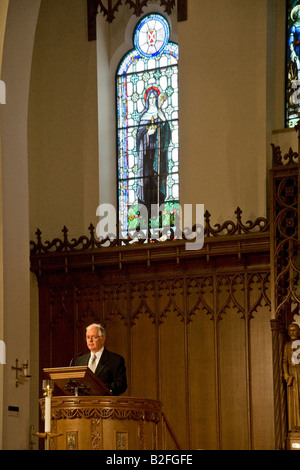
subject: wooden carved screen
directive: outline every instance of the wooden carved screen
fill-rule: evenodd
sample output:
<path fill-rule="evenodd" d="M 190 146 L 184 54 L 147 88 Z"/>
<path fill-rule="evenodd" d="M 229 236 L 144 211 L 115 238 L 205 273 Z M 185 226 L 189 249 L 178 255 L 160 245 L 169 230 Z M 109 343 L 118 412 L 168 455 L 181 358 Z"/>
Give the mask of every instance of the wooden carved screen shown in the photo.
<path fill-rule="evenodd" d="M 298 238 L 299 234 L 298 225 L 299 221 L 298 212 L 298 174 L 299 170 L 298 163 L 298 154 L 290 148 L 288 154 L 282 155 L 280 147 L 273 145 L 273 167 L 270 172 L 271 204 L 270 224 L 271 244 L 272 316 L 271 324 L 272 328 L 273 349 L 274 385 L 275 442 L 275 448 L 284 450 L 287 433 L 286 385 L 283 379 L 282 364 L 283 346 L 288 339 L 287 328 L 289 323 L 300 320 L 298 313 L 300 300 L 299 293 L 299 279 Z M 294 318 L 297 313 L 298 319 Z"/>
<path fill-rule="evenodd" d="M 96 320 L 104 324 L 107 331 L 107 348 L 120 353 L 125 357 L 128 373 L 128 389 L 125 395 L 157 399 L 162 402 L 163 411 L 182 449 L 274 449 L 274 420 L 272 366 L 272 343 L 270 323 L 270 236 L 268 223 L 262 218 L 242 224 L 241 210 L 237 209 L 235 222 L 227 221 L 221 226 L 211 226 L 209 212 L 205 216 L 205 246 L 199 251 L 186 250 L 184 240 L 125 246 L 100 247 L 94 236 L 94 228 L 90 226 L 90 236 L 69 241 L 66 228 L 62 239 L 43 244 L 38 230 L 36 242 L 32 242 L 31 267 L 39 279 L 40 315 L 40 368 L 69 365 L 72 358 L 85 351 L 84 330 L 86 325 Z"/>

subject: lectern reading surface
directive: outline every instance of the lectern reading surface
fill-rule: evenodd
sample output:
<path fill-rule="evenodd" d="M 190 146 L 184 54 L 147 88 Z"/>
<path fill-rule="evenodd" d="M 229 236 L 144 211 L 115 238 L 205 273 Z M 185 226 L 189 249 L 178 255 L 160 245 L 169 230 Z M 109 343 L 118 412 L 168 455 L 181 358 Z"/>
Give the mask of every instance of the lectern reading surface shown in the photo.
<path fill-rule="evenodd" d="M 74 396 L 83 395 L 111 395 L 111 391 L 106 386 L 87 366 L 77 366 L 73 367 L 51 368 L 42 369 L 46 375 L 47 374 L 50 379 L 54 381 L 58 388 L 66 395 L 76 395 Z"/>

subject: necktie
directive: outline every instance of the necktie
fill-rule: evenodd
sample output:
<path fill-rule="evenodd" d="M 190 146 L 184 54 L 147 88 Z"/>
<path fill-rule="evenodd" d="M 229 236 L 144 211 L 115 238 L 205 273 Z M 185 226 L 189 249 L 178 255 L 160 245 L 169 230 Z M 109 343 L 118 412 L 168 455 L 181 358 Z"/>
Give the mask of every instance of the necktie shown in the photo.
<path fill-rule="evenodd" d="M 94 354 L 91 361 L 90 366 L 89 366 L 92 371 L 95 372 L 96 366 L 96 355 Z"/>

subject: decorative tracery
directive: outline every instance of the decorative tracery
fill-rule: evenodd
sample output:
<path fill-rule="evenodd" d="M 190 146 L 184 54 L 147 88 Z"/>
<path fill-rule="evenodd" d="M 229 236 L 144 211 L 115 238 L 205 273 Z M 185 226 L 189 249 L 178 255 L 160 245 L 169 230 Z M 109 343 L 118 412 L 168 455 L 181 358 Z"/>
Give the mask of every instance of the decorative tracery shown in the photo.
<path fill-rule="evenodd" d="M 120 7 L 127 5 L 138 18 L 143 14 L 144 10 L 153 0 L 125 0 L 125 4 L 123 0 L 87 0 L 88 18 L 88 38 L 90 41 L 96 39 L 96 18 L 99 11 L 109 24 L 113 22 Z M 185 21 L 187 18 L 187 0 L 177 0 L 177 21 Z M 170 15 L 173 11 L 175 7 L 175 0 L 160 0 L 161 7 L 163 7 L 166 14 Z"/>

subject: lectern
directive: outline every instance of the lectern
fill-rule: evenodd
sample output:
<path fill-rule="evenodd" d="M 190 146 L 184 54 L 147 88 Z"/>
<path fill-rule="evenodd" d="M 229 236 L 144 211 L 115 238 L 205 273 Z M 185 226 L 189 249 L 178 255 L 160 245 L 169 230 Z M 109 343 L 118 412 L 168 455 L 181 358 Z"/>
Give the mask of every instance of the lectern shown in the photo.
<path fill-rule="evenodd" d="M 60 436 L 51 439 L 50 449 L 55 450 L 157 450 L 162 449 L 162 420 L 161 403 L 155 400 L 123 396 L 111 396 L 111 392 L 95 374 L 87 367 L 73 367 L 44 369 L 46 377 L 52 379 L 63 396 L 53 396 L 51 404 L 51 434 Z M 43 420 L 45 417 L 45 400 L 40 398 L 40 404 Z"/>
<path fill-rule="evenodd" d="M 111 391 L 106 386 L 87 366 L 74 366 L 76 367 L 52 368 L 44 369 L 44 373 L 51 379 L 64 394 L 69 395 L 111 395 Z"/>

